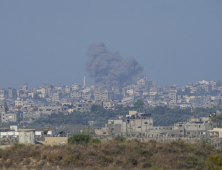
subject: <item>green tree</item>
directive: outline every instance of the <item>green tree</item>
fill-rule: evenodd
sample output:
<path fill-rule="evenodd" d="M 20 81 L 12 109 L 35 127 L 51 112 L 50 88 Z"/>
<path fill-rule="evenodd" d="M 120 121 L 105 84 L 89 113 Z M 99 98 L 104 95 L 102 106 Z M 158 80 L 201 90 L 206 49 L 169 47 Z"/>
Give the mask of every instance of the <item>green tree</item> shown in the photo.
<path fill-rule="evenodd" d="M 89 142 L 91 138 L 92 137 L 88 134 L 74 134 L 69 140 L 68 142 L 71 144 L 76 144 L 85 143 L 89 143 Z"/>
<path fill-rule="evenodd" d="M 138 110 L 143 108 L 144 104 L 143 100 L 142 99 L 138 99 L 134 104 L 134 107 Z"/>
<path fill-rule="evenodd" d="M 126 140 L 126 138 L 122 136 L 116 136 L 114 139 L 114 141 L 121 142 L 125 142 Z"/>
<path fill-rule="evenodd" d="M 88 142 L 91 144 L 98 144 L 102 143 L 100 139 L 96 138 L 90 138 L 92 139 Z"/>
<path fill-rule="evenodd" d="M 214 127 L 221 128 L 222 126 L 222 113 L 218 114 L 220 115 L 214 115 L 210 118 L 211 120 L 211 125 Z"/>
<path fill-rule="evenodd" d="M 207 166 L 208 169 L 211 170 L 221 170 L 222 168 L 222 156 L 220 155 L 212 155 L 208 157 Z"/>

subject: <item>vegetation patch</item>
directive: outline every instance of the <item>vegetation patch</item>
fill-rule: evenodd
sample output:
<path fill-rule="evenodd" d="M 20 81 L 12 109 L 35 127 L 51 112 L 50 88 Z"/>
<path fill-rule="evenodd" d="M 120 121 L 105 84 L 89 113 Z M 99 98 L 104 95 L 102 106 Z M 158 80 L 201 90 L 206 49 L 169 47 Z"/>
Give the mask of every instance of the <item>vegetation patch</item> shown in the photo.
<path fill-rule="evenodd" d="M 68 142 L 71 144 L 78 144 L 89 143 L 90 139 L 91 141 L 91 136 L 88 134 L 74 134 L 69 140 Z"/>
<path fill-rule="evenodd" d="M 101 140 L 100 140 L 97 138 L 91 138 L 89 142 L 91 144 L 101 144 L 102 143 Z"/>
<path fill-rule="evenodd" d="M 129 140 L 126 142 L 118 142 L 115 140 L 99 143 L 97 139 L 90 138 L 83 134 L 81 136 L 75 135 L 73 138 L 74 142 L 65 146 L 35 146 L 15 145 L 9 148 L 4 149 L 0 149 L 0 169 L 3 169 L 3 166 L 13 170 L 13 166 L 19 169 L 26 167 L 26 169 L 49 169 L 51 168 L 63 170 L 75 168 L 76 169 L 109 169 L 107 170 L 116 169 L 146 169 L 157 170 L 161 169 L 166 170 L 171 169 L 175 170 L 186 169 L 200 170 L 215 169 L 222 169 L 222 150 L 210 147 L 208 143 L 204 143 L 204 148 L 201 142 L 194 144 L 188 144 L 179 140 L 169 143 L 163 143 L 152 140 L 148 142 L 141 142 L 137 140 Z M 92 139 L 95 141 L 90 143 Z"/>
<path fill-rule="evenodd" d="M 126 138 L 122 136 L 116 136 L 114 139 L 114 141 L 119 142 L 125 142 L 126 140 Z"/>

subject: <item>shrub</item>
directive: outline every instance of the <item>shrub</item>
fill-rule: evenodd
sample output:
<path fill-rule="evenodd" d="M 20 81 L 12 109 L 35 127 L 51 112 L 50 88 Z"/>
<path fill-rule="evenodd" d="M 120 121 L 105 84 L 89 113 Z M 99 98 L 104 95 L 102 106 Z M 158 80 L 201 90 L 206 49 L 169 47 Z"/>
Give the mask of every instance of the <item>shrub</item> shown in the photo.
<path fill-rule="evenodd" d="M 98 157 L 99 157 L 99 161 L 97 161 L 101 164 L 106 165 L 110 163 L 113 163 L 114 159 L 112 156 L 106 157 L 105 155 L 99 154 Z"/>
<path fill-rule="evenodd" d="M 121 142 L 125 142 L 126 140 L 126 138 L 122 136 L 116 136 L 114 139 L 114 141 Z"/>
<path fill-rule="evenodd" d="M 92 170 L 99 170 L 99 168 L 97 167 L 93 167 Z"/>
<path fill-rule="evenodd" d="M 2 149 L 0 149 L 0 157 L 1 159 L 4 154 L 4 150 Z"/>
<path fill-rule="evenodd" d="M 222 169 L 222 155 L 212 155 L 209 157 L 208 158 L 207 166 L 209 170 L 217 170 Z"/>
<path fill-rule="evenodd" d="M 89 143 L 89 142 L 91 138 L 89 134 L 74 134 L 69 140 L 68 142 L 71 144 L 76 144 L 85 143 Z"/>
<path fill-rule="evenodd" d="M 140 148 L 139 150 L 139 154 L 140 152 L 143 156 L 144 155 L 149 153 L 149 150 L 145 148 Z"/>
<path fill-rule="evenodd" d="M 17 143 L 15 143 L 10 147 L 14 149 L 21 148 L 25 146 L 25 144 Z"/>
<path fill-rule="evenodd" d="M 93 138 L 91 139 L 90 139 L 89 143 L 92 144 L 100 144 L 101 142 L 102 141 L 97 138 Z"/>
<path fill-rule="evenodd" d="M 137 159 L 133 156 L 132 155 L 127 158 L 128 162 L 132 164 L 133 165 L 137 165 L 138 163 Z"/>
<path fill-rule="evenodd" d="M 143 162 L 142 168 L 150 168 L 151 167 L 151 163 L 152 162 L 148 161 L 144 163 Z"/>
<path fill-rule="evenodd" d="M 141 143 L 139 142 L 141 141 L 136 138 L 135 138 L 131 140 L 132 142 Z"/>
<path fill-rule="evenodd" d="M 117 149 L 116 154 L 120 154 L 125 151 L 127 147 L 126 146 L 125 144 L 121 143 L 118 145 L 117 144 Z"/>
<path fill-rule="evenodd" d="M 195 168 L 198 164 L 202 164 L 198 161 L 198 157 L 192 153 L 189 153 L 186 158 L 187 159 L 185 159 L 182 161 L 177 163 L 180 168 L 184 168 L 188 169 Z"/>

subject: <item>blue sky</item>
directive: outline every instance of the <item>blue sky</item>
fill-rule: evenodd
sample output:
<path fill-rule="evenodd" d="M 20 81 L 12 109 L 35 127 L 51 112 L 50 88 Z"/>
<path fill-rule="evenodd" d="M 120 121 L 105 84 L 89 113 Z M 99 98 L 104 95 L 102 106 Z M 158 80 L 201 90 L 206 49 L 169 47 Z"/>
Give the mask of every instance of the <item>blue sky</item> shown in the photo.
<path fill-rule="evenodd" d="M 203 0 L 199 1 L 179 1 L 151 0 L 147 1 L 137 0 L 120 1 L 114 0 L 110 1 L 98 0 L 89 1 L 81 0 L 76 1 L 66 0 L 44 0 L 32 1 L 28 0 L 12 1 L 0 1 L 0 88 L 14 87 L 17 88 L 27 82 L 31 87 L 35 86 L 39 86 L 45 83 L 51 84 L 57 86 L 65 84 L 69 86 L 75 83 L 82 83 L 84 75 L 86 78 L 86 82 L 88 86 L 94 83 L 94 79 L 90 78 L 85 70 L 86 54 L 88 45 L 92 43 L 103 42 L 109 51 L 118 51 L 122 58 L 133 57 L 144 67 L 144 73 L 159 86 L 174 85 L 182 86 L 191 82 L 196 82 L 203 79 L 208 80 L 222 80 L 221 74 L 222 70 L 222 0 L 207 1 Z"/>

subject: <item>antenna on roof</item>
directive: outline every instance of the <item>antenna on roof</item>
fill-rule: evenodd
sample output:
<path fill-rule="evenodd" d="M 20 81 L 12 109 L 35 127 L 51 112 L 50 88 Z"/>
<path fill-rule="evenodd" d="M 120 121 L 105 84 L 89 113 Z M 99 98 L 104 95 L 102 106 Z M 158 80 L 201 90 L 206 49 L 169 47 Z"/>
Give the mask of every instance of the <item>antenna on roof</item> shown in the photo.
<path fill-rule="evenodd" d="M 57 136 L 61 136 L 64 132 L 65 131 L 61 131 L 57 133 Z"/>

